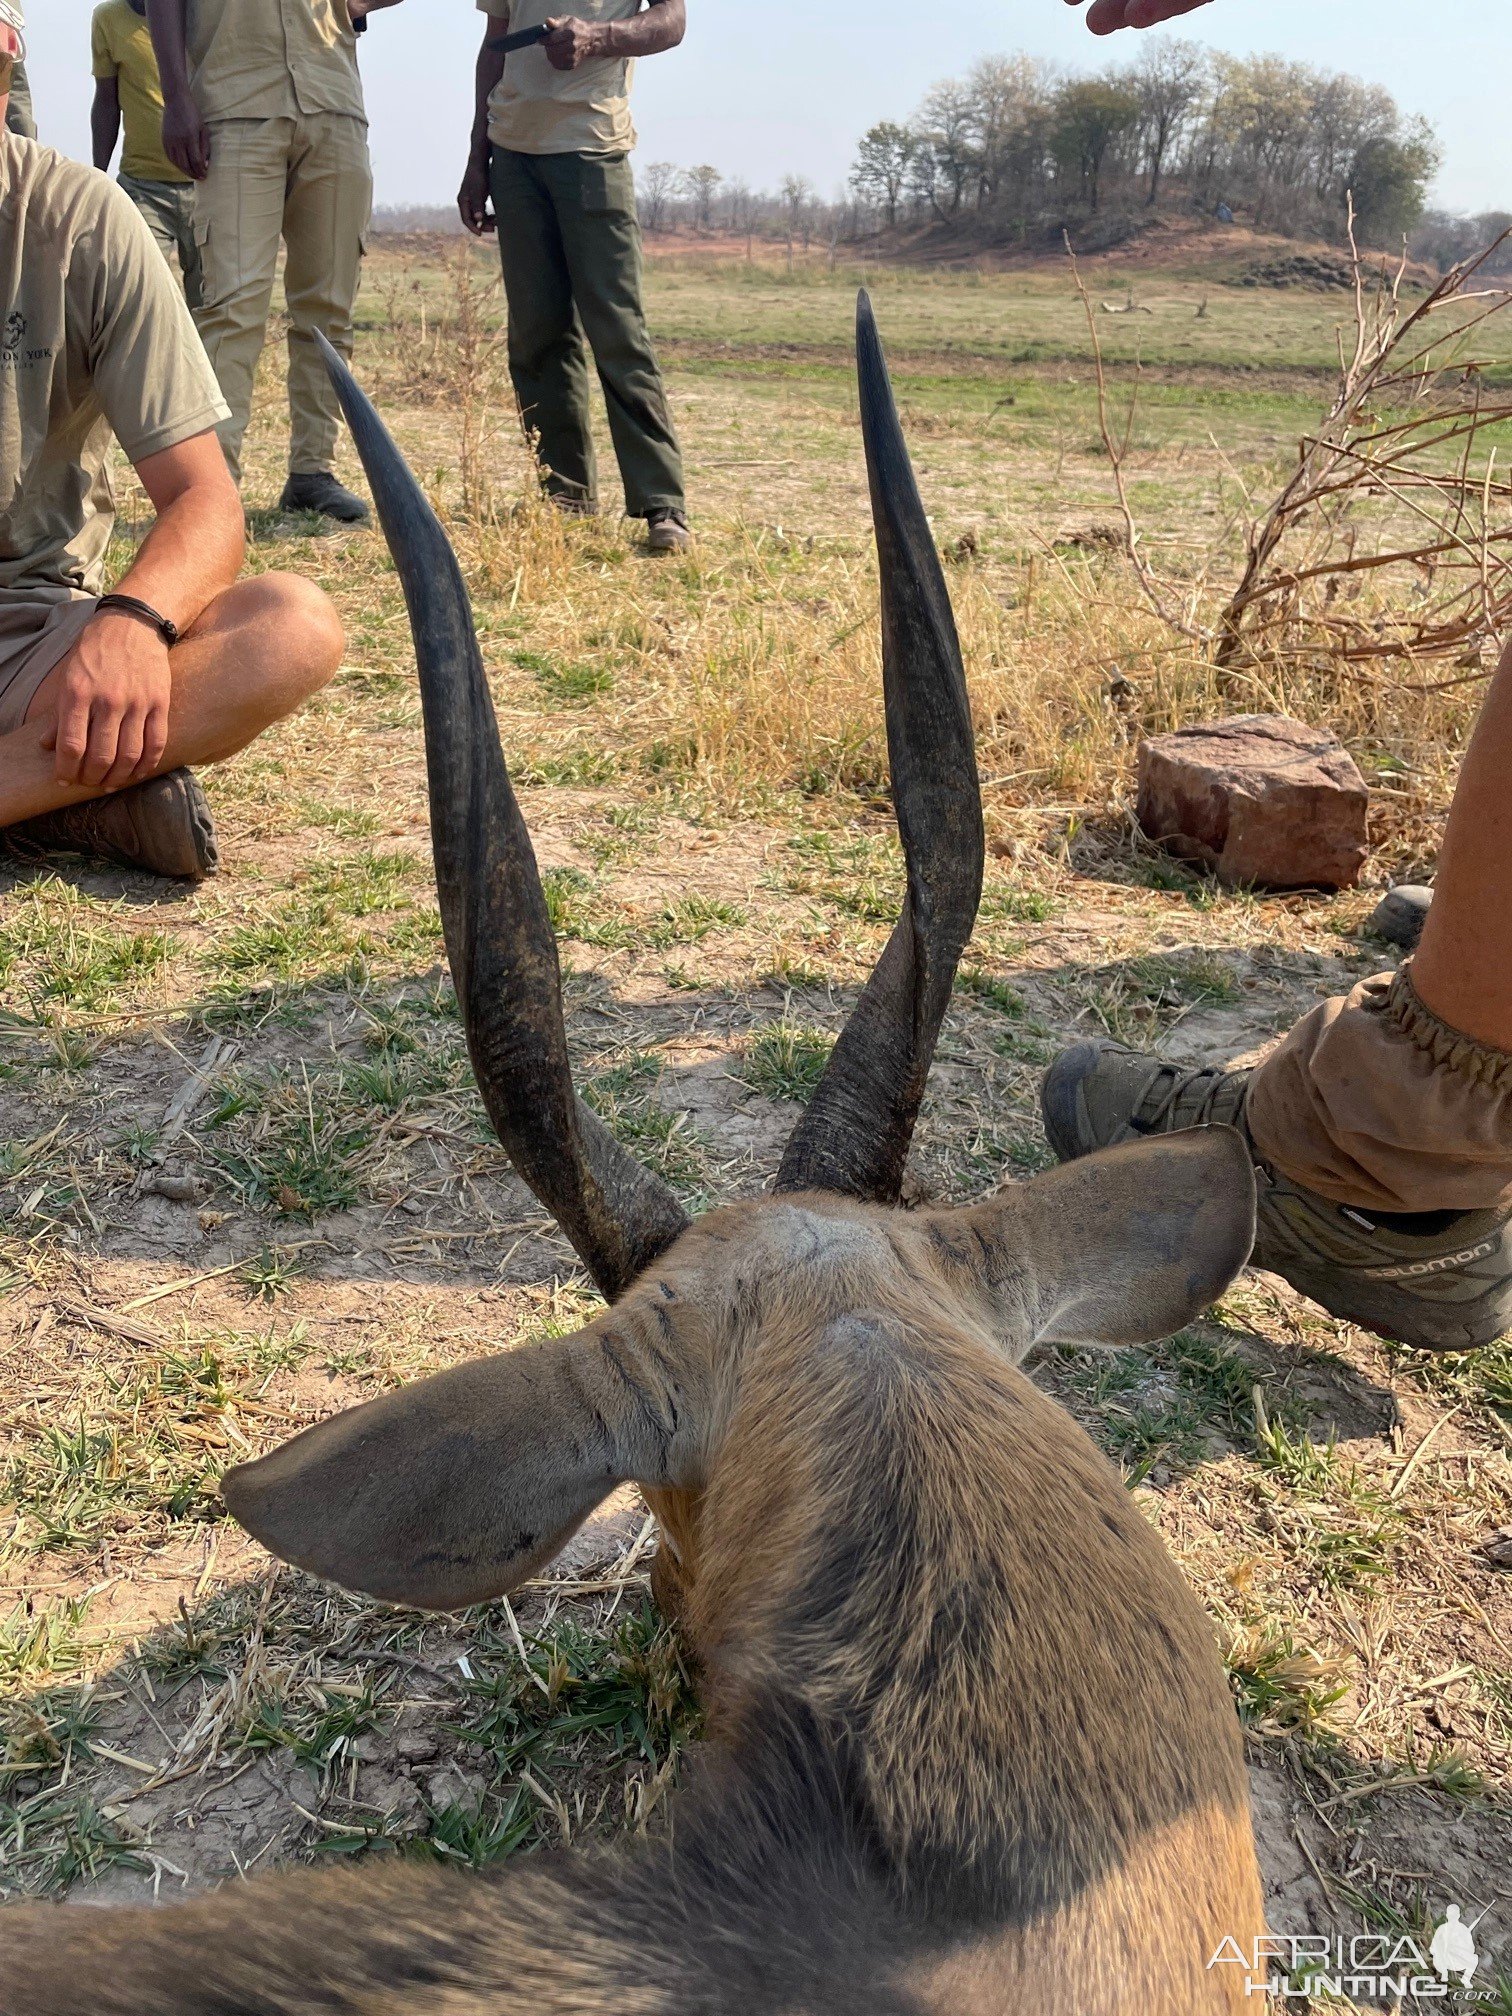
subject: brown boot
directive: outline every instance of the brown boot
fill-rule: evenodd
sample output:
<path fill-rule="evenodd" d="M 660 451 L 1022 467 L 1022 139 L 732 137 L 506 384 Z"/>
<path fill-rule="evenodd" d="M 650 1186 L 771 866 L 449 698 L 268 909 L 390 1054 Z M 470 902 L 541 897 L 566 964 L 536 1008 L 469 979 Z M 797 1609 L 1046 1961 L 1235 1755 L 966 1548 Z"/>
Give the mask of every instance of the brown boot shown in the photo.
<path fill-rule="evenodd" d="M 199 881 L 216 872 L 219 857 L 211 813 L 200 786 L 190 770 L 180 768 L 125 790 L 42 815 L 9 828 L 5 837 L 45 851 L 77 852 L 156 874 Z"/>

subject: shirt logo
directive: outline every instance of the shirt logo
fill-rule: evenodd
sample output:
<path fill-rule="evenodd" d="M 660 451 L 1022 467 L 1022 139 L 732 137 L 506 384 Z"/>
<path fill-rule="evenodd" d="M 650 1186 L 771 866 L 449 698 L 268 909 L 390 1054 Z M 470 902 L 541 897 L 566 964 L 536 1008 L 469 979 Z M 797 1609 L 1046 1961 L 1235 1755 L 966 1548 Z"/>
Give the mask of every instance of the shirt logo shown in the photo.
<path fill-rule="evenodd" d="M 0 342 L 0 348 L 9 354 L 18 351 L 27 333 L 27 322 L 25 316 L 17 309 L 11 313 L 5 322 L 3 342 Z"/>

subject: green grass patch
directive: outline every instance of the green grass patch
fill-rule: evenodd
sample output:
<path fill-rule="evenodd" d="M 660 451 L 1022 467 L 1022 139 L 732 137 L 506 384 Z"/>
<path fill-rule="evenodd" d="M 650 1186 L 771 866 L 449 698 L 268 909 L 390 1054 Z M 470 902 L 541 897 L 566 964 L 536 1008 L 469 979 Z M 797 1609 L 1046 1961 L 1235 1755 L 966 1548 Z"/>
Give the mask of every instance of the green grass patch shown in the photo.
<path fill-rule="evenodd" d="M 579 703 L 614 691 L 615 676 L 609 668 L 583 663 L 564 662 L 533 651 L 515 651 L 511 656 L 513 664 L 532 673 L 543 693 L 550 699 L 565 704 Z"/>
<path fill-rule="evenodd" d="M 836 1040 L 829 1032 L 784 1020 L 761 1029 L 753 1038 L 746 1053 L 743 1075 L 752 1088 L 768 1098 L 806 1104 L 815 1092 L 827 1066 Z"/>

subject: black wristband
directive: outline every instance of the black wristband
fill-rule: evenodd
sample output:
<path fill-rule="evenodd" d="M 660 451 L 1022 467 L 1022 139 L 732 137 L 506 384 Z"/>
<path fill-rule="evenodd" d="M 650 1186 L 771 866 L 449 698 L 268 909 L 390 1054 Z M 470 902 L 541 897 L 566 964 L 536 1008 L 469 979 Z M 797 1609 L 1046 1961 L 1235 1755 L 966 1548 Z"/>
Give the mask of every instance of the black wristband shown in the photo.
<path fill-rule="evenodd" d="M 110 593 L 100 598 L 97 604 L 97 613 L 113 610 L 131 616 L 155 629 L 164 642 L 171 648 L 179 641 L 180 631 L 173 622 L 144 601 L 126 594 Z"/>

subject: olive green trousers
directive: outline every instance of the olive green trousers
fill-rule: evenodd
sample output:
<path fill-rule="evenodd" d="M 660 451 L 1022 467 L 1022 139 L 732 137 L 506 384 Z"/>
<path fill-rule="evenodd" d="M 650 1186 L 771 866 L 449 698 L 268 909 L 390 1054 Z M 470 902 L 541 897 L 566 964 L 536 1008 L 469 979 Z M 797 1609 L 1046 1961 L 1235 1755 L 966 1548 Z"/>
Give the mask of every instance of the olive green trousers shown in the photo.
<path fill-rule="evenodd" d="M 531 155 L 493 148 L 490 177 L 508 309 L 508 356 L 523 425 L 534 446 L 549 493 L 590 510 L 598 504 L 598 480 L 590 428 L 588 357 L 590 350 L 607 403 L 609 425 L 629 515 L 644 517 L 661 508 L 684 509 L 682 458 L 642 307 L 642 250 L 629 157 L 574 154 Z"/>

